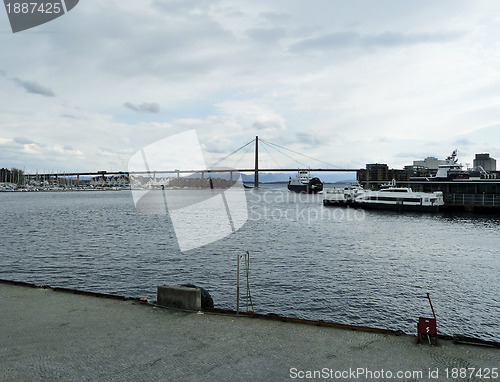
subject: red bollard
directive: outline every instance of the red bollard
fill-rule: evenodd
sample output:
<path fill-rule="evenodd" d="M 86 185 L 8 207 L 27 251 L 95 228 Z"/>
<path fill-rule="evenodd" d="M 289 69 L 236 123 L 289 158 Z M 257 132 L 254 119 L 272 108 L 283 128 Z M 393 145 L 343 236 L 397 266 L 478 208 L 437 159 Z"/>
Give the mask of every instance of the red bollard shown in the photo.
<path fill-rule="evenodd" d="M 419 317 L 419 319 L 417 327 L 418 343 L 421 343 L 422 335 L 426 335 L 428 339 L 430 345 L 432 345 L 431 340 L 431 336 L 433 336 L 433 341 L 436 346 L 438 341 L 437 331 L 437 327 L 436 316 L 430 298 L 429 293 L 427 293 L 427 297 L 429 301 L 434 318 Z"/>

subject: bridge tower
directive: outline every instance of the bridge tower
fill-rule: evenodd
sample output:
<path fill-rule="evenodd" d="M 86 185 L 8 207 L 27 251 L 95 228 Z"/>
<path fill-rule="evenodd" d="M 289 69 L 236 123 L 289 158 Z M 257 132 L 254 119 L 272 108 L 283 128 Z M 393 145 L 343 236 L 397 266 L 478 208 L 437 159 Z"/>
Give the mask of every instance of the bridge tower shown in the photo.
<path fill-rule="evenodd" d="M 254 187 L 257 188 L 259 187 L 259 177 L 258 158 L 258 136 L 256 136 L 255 141 L 255 168 L 254 183 Z"/>

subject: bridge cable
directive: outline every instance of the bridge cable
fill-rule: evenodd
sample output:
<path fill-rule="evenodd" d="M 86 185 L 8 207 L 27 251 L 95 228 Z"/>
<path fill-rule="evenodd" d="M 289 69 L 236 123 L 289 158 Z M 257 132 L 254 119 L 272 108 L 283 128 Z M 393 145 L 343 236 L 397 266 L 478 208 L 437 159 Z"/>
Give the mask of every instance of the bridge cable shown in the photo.
<path fill-rule="evenodd" d="M 224 160 L 226 159 L 237 152 L 255 141 L 253 138 L 252 140 L 240 147 L 231 153 L 226 156 L 222 158 L 212 165 L 212 167 L 214 167 Z"/>
<path fill-rule="evenodd" d="M 261 141 L 264 141 L 264 142 L 269 144 L 280 148 L 294 153 L 308 158 L 325 164 L 332 167 L 337 168 L 339 167 L 332 164 L 318 159 L 304 154 L 298 152 L 284 147 L 271 142 L 266 141 L 262 140 L 261 138 Z"/>
<path fill-rule="evenodd" d="M 267 146 L 267 144 L 263 144 L 262 146 L 272 159 L 273 159 L 277 166 L 277 168 L 280 168 L 281 166 L 271 153 L 269 151 L 266 146 Z M 264 143 L 263 141 L 262 143 Z"/>
<path fill-rule="evenodd" d="M 235 164 L 234 166 L 236 169 L 238 165 L 245 156 L 247 153 L 248 155 L 249 150 L 253 148 L 253 146 L 251 145 L 249 146 L 248 146 L 246 150 L 245 150 L 241 156 Z"/>
<path fill-rule="evenodd" d="M 299 164 L 304 168 L 308 167 L 303 163 L 294 158 L 278 149 L 279 148 L 273 147 L 273 149 L 277 151 L 283 155 L 287 157 L 293 161 Z M 262 140 L 260 140 L 264 143 L 270 144 L 269 143 L 271 142 L 265 142 Z"/>

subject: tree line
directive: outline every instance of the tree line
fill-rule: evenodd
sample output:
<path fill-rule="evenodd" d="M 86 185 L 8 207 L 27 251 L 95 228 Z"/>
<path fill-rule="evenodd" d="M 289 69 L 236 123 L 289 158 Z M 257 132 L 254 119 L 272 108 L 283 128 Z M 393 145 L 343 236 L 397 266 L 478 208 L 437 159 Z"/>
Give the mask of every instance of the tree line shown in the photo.
<path fill-rule="evenodd" d="M 20 185 L 24 183 L 24 171 L 16 168 L 8 169 L 4 168 L 0 168 L 0 183 L 12 183 Z"/>

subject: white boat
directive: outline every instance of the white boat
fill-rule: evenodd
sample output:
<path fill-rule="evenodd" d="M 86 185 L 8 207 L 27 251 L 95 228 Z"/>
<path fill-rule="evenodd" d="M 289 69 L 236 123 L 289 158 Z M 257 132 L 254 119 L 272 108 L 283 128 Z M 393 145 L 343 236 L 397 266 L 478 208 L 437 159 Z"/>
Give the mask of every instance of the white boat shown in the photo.
<path fill-rule="evenodd" d="M 323 205 L 337 205 L 341 206 L 352 205 L 355 199 L 363 193 L 366 192 L 360 184 L 353 184 L 342 188 L 334 188 L 330 190 L 326 191 L 323 201 Z"/>
<path fill-rule="evenodd" d="M 297 175 L 294 179 L 290 177 L 288 185 L 288 190 L 295 192 L 304 193 L 317 193 L 323 191 L 323 184 L 319 178 L 310 176 L 310 172 L 307 170 L 299 170 Z"/>
<path fill-rule="evenodd" d="M 344 188 L 343 192 L 339 191 L 331 193 L 327 192 L 324 199 L 323 204 L 328 205 L 352 206 L 357 208 L 408 211 L 437 212 L 444 204 L 443 192 L 437 191 L 432 193 L 420 192 L 414 192 L 411 188 L 405 187 L 397 187 L 394 181 L 389 184 L 382 186 L 379 191 L 364 190 L 358 185 Z"/>
<path fill-rule="evenodd" d="M 411 188 L 405 187 L 398 187 L 394 185 L 383 188 L 377 191 L 367 191 L 356 198 L 354 202 L 357 207 L 368 209 L 386 209 L 404 211 L 438 212 L 440 208 L 444 205 L 444 199 L 442 191 L 437 191 L 432 193 L 420 192 L 414 192 Z"/>
<path fill-rule="evenodd" d="M 451 179 L 459 177 L 464 174 L 463 169 L 463 164 L 458 163 L 457 154 L 457 150 L 454 150 L 451 156 L 447 157 L 445 161 L 445 164 L 439 165 L 437 173 L 434 179 Z"/>
<path fill-rule="evenodd" d="M 411 177 L 410 180 L 442 181 L 475 181 L 483 179 L 490 180 L 491 176 L 480 166 L 475 168 L 464 169 L 464 166 L 458 162 L 457 154 L 457 150 L 454 150 L 451 155 L 444 160 L 444 164 L 439 164 L 436 176 L 426 177 Z"/>

